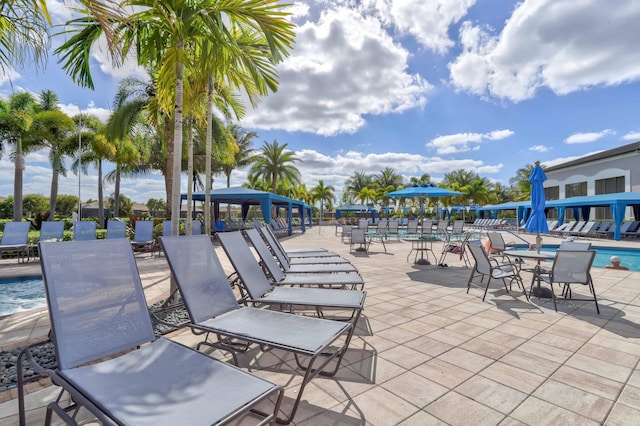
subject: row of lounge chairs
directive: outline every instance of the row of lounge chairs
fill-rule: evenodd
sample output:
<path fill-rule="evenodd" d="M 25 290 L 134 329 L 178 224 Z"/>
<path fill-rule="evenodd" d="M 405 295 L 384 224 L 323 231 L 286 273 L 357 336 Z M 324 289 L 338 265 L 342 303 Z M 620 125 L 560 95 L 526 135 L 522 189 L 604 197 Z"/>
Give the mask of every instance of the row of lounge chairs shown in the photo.
<path fill-rule="evenodd" d="M 553 228 L 549 227 L 550 233 L 560 236 L 574 236 L 588 238 L 611 238 L 613 235 L 613 222 L 609 221 L 570 221 Z M 640 221 L 623 222 L 620 228 L 621 236 L 626 237 L 636 237 L 640 236 Z"/>
<path fill-rule="evenodd" d="M 259 424 L 272 423 L 279 414 L 278 423 L 287 424 L 293 420 L 307 385 L 317 374 L 332 376 L 339 370 L 363 308 L 366 295 L 361 277 L 352 265 L 334 253 L 314 248 L 296 251 L 285 251 L 267 227 L 217 235 L 235 270 L 233 284 L 241 287 L 242 300 L 238 301 L 209 237 L 204 235 L 160 237 L 161 243 L 189 316 L 188 328 L 204 338 L 199 344 L 230 353 L 236 367 L 154 334 L 140 278 L 130 245 L 123 238 L 113 238 L 99 244 L 91 241 L 40 243 L 43 272 L 57 358 L 57 368 L 45 370 L 38 366 L 27 348 L 22 353 L 38 374 L 45 374 L 64 391 L 70 394 L 73 405 L 64 407 L 60 397 L 48 405 L 46 423 L 56 414 L 68 423 L 74 423 L 78 406 L 84 407 L 103 424 L 219 424 L 261 416 Z M 284 392 L 282 387 L 238 368 L 238 354 L 253 348 L 274 350 L 292 354 L 303 376 L 293 404 L 287 404 L 288 414 L 279 413 Z M 24 419 L 24 385 L 22 363 L 18 362 L 22 423 Z M 249 242 L 258 253 L 269 279 L 252 253 Z M 277 311 L 285 305 L 288 312 Z M 319 317 L 306 316 L 315 311 Z M 307 315 L 295 315 L 294 309 Z"/>

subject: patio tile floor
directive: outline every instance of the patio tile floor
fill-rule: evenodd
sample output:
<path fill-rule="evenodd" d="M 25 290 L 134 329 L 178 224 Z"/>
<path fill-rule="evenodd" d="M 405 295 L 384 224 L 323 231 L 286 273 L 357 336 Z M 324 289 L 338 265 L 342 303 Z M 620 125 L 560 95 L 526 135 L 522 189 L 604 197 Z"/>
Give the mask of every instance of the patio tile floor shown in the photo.
<path fill-rule="evenodd" d="M 593 303 L 558 300 L 558 313 L 554 311 L 552 301 L 534 298 L 529 304 L 517 288 L 508 294 L 500 282 L 493 283 L 483 303 L 483 288 L 472 287 L 467 295 L 466 284 L 471 270 L 456 256 L 447 256 L 447 268 L 417 265 L 406 259 L 412 245 L 401 240 L 390 240 L 385 254 L 380 244 L 373 244 L 367 253 L 352 253 L 330 227 L 316 228 L 282 242 L 287 248 L 321 246 L 341 254 L 356 266 L 364 278 L 367 298 L 363 315 L 342 366 L 334 378 L 316 377 L 305 390 L 303 401 L 293 423 L 299 425 L 343 424 L 348 425 L 522 425 L 593 424 L 624 425 L 640 423 L 640 272 L 611 271 L 594 267 L 593 275 L 602 314 L 597 316 Z M 253 350 L 241 357 L 241 364 L 253 373 L 286 386 L 284 408 L 291 405 L 300 377 L 290 354 L 274 351 L 264 353 Z M 49 328 L 45 309 L 0 318 L 0 349 L 6 350 L 46 338 Z M 168 295 L 169 273 L 165 258 L 136 255 L 149 304 Z M 46 381 L 30 384 L 27 398 L 28 424 L 38 424 L 44 421 L 44 407 L 57 393 Z M 0 425 L 18 425 L 16 393 L 12 391 L 0 393 Z M 11 260 L 1 260 L 0 277 L 39 273 L 38 262 L 15 266 Z M 188 331 L 182 330 L 168 335 L 173 339 L 193 347 L 199 339 Z M 225 266 L 231 272 L 230 264 L 221 249 L 215 247 Z M 597 244 L 630 245 L 634 243 L 605 241 Z M 525 285 L 529 285 L 531 276 L 523 272 Z M 551 237 L 545 237 L 545 243 L 559 242 Z M 212 356 L 228 359 L 215 351 Z"/>

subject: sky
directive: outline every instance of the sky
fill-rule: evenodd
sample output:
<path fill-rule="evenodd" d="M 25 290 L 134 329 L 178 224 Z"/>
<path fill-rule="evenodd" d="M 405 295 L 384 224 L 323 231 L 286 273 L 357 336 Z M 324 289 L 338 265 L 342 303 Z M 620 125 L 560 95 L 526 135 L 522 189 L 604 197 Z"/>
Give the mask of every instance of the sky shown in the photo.
<path fill-rule="evenodd" d="M 304 2 L 290 1 L 291 20 L 297 25 L 295 44 L 289 57 L 278 65 L 279 91 L 264 98 L 256 109 L 248 111 L 239 125 L 258 134 L 253 147 L 275 140 L 296 152 L 303 182 L 311 189 L 321 180 L 334 187 L 338 198 L 344 193 L 344 182 L 358 170 L 372 175 L 389 166 L 406 179 L 428 173 L 437 184 L 447 172 L 463 169 L 507 186 L 518 170 L 538 160 L 548 166 L 640 140 L 638 112 L 640 105 L 640 2 L 634 0 L 363 0 L 309 0 Z M 0 71 L 0 96 L 7 97 L 14 91 L 51 89 L 58 94 L 62 109 L 72 115 L 80 110 L 107 119 L 119 80 L 126 76 L 146 77 L 131 58 L 122 67 L 114 68 L 102 44 L 92 52 L 92 73 L 96 87 L 93 92 L 74 85 L 52 54 L 45 69 L 22 68 Z M 46 150 L 27 156 L 23 192 L 49 195 L 51 173 Z M 164 182 L 158 173 L 123 181 L 122 193 L 138 203 L 151 198 L 165 198 Z M 61 179 L 59 194 L 81 194 L 81 199 L 97 198 L 97 174 L 92 170 L 87 177 L 70 174 Z M 13 194 L 13 166 L 7 154 L 0 159 L 0 197 Z M 54 23 L 62 24 L 70 18 L 72 1 L 47 0 Z M 246 182 L 247 169 L 232 173 L 232 187 Z M 224 175 L 215 177 L 214 188 L 226 186 Z M 52 37 L 51 52 L 62 43 L 62 37 Z M 113 185 L 106 184 L 105 194 L 113 193 Z M 182 186 L 186 193 L 187 178 L 183 175 Z"/>

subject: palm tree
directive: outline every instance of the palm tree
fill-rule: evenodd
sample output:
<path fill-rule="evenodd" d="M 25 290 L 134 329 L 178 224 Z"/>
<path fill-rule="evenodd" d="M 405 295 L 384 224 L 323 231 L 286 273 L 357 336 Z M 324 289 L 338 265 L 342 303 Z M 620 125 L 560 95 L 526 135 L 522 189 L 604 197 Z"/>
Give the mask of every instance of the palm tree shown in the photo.
<path fill-rule="evenodd" d="M 95 163 L 98 173 L 98 219 L 100 228 L 105 226 L 104 209 L 103 161 L 113 161 L 116 157 L 116 145 L 108 140 L 104 134 L 105 126 L 97 117 L 87 114 L 80 114 L 73 118 L 77 124 L 78 132 L 78 136 L 73 135 L 74 142 L 79 137 L 82 142 L 79 154 L 72 166 L 73 170 L 87 174 L 88 170 L 88 164 Z"/>
<path fill-rule="evenodd" d="M 374 180 L 378 185 L 386 190 L 390 185 L 394 190 L 401 186 L 403 182 L 402 176 L 396 173 L 394 169 L 390 167 L 385 167 L 387 168 L 382 169 L 379 174 L 374 175 Z"/>
<path fill-rule="evenodd" d="M 249 176 L 260 177 L 271 183 L 271 192 L 276 193 L 278 180 L 288 180 L 293 183 L 300 184 L 300 175 L 299 171 L 292 163 L 299 161 L 294 152 L 286 150 L 287 144 L 281 145 L 275 140 L 271 143 L 265 141 L 261 149 L 261 154 L 256 156 L 249 172 Z"/>
<path fill-rule="evenodd" d="M 368 175 L 363 171 L 357 171 L 350 177 L 345 181 L 345 193 L 349 194 L 352 198 L 357 199 L 359 195 L 363 188 L 369 188 L 372 184 L 372 176 Z"/>
<path fill-rule="evenodd" d="M 40 148 L 48 148 L 52 171 L 52 176 L 50 192 L 49 220 L 54 220 L 58 190 L 59 174 L 66 176 L 66 169 L 63 161 L 63 157 L 70 154 L 76 150 L 77 146 L 72 136 L 76 129 L 76 125 L 73 120 L 59 109 L 57 96 L 52 90 L 43 90 L 40 95 L 39 110 L 35 115 L 29 135 L 32 146 Z"/>
<path fill-rule="evenodd" d="M 529 163 L 526 167 L 521 168 L 516 171 L 516 176 L 510 179 L 509 183 L 513 187 L 515 187 L 517 200 L 515 201 L 521 201 L 529 199 L 530 194 L 531 190 L 531 185 L 528 179 L 533 169 L 534 165 Z"/>
<path fill-rule="evenodd" d="M 441 186 L 448 188 L 453 188 L 455 182 L 461 187 L 469 184 L 479 176 L 476 173 L 462 169 L 460 169 L 455 171 L 445 174 L 441 183 Z"/>
<path fill-rule="evenodd" d="M 44 64 L 46 60 L 48 41 L 48 27 L 51 23 L 45 0 L 13 0 L 11 1 L 1 1 L 0 6 L 0 68 L 4 71 L 11 66 L 20 65 L 26 65 L 33 61 L 38 67 Z"/>
<path fill-rule="evenodd" d="M 229 132 L 234 139 L 237 147 L 237 149 L 234 153 L 233 162 L 220 165 L 220 171 L 226 175 L 226 186 L 230 188 L 230 183 L 231 173 L 235 170 L 249 166 L 255 159 L 256 149 L 251 148 L 253 141 L 258 135 L 256 132 L 248 131 L 235 124 L 234 124 L 229 127 Z"/>
<path fill-rule="evenodd" d="M 168 203 L 171 207 L 172 235 L 178 235 L 180 184 L 180 164 L 182 155 L 182 141 L 183 91 L 186 75 L 199 72 L 194 66 L 195 60 L 191 53 L 201 37 L 215 40 L 215 44 L 224 54 L 216 57 L 225 57 L 229 61 L 220 63 L 214 68 L 221 82 L 229 76 L 229 63 L 242 64 L 241 55 L 235 55 L 237 42 L 234 36 L 237 30 L 262 33 L 266 44 L 262 47 L 258 46 L 255 55 L 262 56 L 267 52 L 269 60 L 275 63 L 288 53 L 294 38 L 293 24 L 286 19 L 289 13 L 280 11 L 282 5 L 274 0 L 242 2 L 224 2 L 217 0 L 168 0 L 161 2 L 153 0 L 125 0 L 122 5 L 125 9 L 131 7 L 139 10 L 125 19 L 112 19 L 115 38 L 123 44 L 122 54 L 126 55 L 131 47 L 138 46 L 137 57 L 139 62 L 157 70 L 158 92 L 164 110 L 172 111 L 174 120 L 173 139 L 167 140 L 169 154 L 167 164 L 167 171 L 170 176 L 171 186 Z M 86 16 L 68 23 L 79 28 L 74 35 L 55 52 L 62 54 L 63 67 L 77 81 L 85 85 L 91 84 L 89 56 L 90 49 L 104 29 L 98 19 L 89 12 Z"/>
<path fill-rule="evenodd" d="M 428 173 L 424 173 L 419 177 L 411 177 L 409 180 L 409 184 L 412 185 L 427 185 L 431 183 L 431 178 L 429 174 Z"/>
<path fill-rule="evenodd" d="M 317 185 L 312 189 L 312 195 L 314 200 L 320 202 L 320 222 L 322 221 L 324 204 L 325 202 L 328 204 L 334 203 L 336 199 L 335 194 L 335 188 L 331 185 L 326 185 L 325 187 L 323 180 L 319 180 Z"/>
<path fill-rule="evenodd" d="M 376 199 L 377 195 L 375 190 L 368 187 L 363 187 L 355 199 L 359 199 L 362 203 L 363 205 L 367 205 L 368 201 L 372 201 L 372 202 Z"/>
<path fill-rule="evenodd" d="M 14 202 L 13 217 L 13 221 L 21 221 L 23 214 L 23 172 L 24 168 L 23 151 L 23 145 L 33 122 L 33 117 L 36 111 L 36 102 L 34 98 L 30 93 L 23 92 L 10 95 L 8 103 L 0 100 L 0 141 L 4 141 L 13 146 L 12 158 L 14 162 L 14 193 L 13 198 Z"/>

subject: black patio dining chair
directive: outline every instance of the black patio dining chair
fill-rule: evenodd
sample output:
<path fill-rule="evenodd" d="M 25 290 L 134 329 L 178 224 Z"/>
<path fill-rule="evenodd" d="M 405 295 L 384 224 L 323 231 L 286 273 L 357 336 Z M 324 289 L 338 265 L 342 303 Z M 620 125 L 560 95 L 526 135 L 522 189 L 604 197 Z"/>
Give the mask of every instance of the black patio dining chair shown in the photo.
<path fill-rule="evenodd" d="M 521 277 L 517 268 L 513 265 L 499 263 L 494 259 L 489 258 L 483 246 L 475 243 L 469 243 L 465 246 L 474 259 L 475 265 L 471 273 L 467 286 L 467 293 L 469 293 L 473 280 L 477 277 L 481 277 L 481 282 L 487 277 L 487 282 L 482 300 L 484 301 L 489 287 L 492 280 L 497 279 L 502 281 L 506 291 L 509 293 L 512 283 L 515 281 L 522 290 L 527 300 L 529 299 Z M 509 280 L 509 286 L 507 286 L 507 280 Z"/>
<path fill-rule="evenodd" d="M 557 250 L 553 265 L 550 271 L 541 271 L 538 278 L 551 286 L 551 290 L 553 294 L 554 307 L 557 312 L 556 298 L 553 289 L 553 284 L 556 283 L 562 286 L 562 294 L 566 299 L 586 301 L 593 301 L 596 307 L 597 313 L 600 314 L 597 298 L 590 271 L 596 254 L 596 250 Z M 592 297 L 588 299 L 582 298 L 572 298 L 571 285 L 587 286 Z"/>

